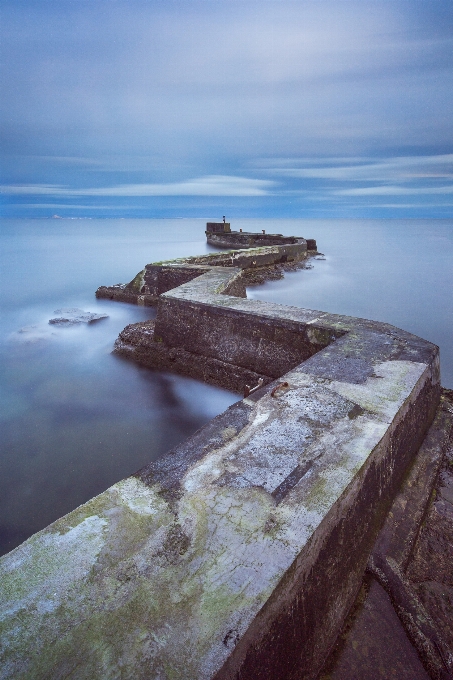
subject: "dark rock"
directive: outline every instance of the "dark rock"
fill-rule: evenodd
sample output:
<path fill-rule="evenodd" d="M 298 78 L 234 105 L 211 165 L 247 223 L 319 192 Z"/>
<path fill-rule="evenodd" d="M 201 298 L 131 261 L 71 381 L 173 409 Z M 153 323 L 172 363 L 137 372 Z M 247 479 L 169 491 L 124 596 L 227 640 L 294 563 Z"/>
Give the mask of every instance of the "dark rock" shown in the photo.
<path fill-rule="evenodd" d="M 369 677 L 375 680 L 429 680 L 429 677 L 410 642 L 386 592 L 374 579 L 370 584 L 366 583 L 359 597 L 349 629 L 345 628 L 339 638 L 331 660 L 331 666 L 324 669 L 318 680 L 361 680 Z"/>

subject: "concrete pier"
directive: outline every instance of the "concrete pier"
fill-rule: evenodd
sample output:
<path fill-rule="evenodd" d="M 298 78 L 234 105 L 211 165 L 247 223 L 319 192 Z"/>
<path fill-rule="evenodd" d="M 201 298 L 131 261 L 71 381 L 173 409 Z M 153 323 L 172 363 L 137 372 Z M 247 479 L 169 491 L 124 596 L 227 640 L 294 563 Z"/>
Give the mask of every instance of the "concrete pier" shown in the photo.
<path fill-rule="evenodd" d="M 34 536 L 0 560 L 2 647 L 0 678 L 105 678 L 207 680 L 316 678 L 361 587 L 365 569 L 392 502 L 436 414 L 440 396 L 438 347 L 387 324 L 245 299 L 238 257 L 287 258 L 286 244 L 271 252 L 234 255 L 228 267 L 188 261 L 149 265 L 140 274 L 134 295 L 149 295 L 159 302 L 154 323 L 129 326 L 117 341 L 116 351 L 149 366 L 176 370 L 239 390 L 262 381 L 262 387 L 238 402 L 164 457 L 117 484 Z"/>

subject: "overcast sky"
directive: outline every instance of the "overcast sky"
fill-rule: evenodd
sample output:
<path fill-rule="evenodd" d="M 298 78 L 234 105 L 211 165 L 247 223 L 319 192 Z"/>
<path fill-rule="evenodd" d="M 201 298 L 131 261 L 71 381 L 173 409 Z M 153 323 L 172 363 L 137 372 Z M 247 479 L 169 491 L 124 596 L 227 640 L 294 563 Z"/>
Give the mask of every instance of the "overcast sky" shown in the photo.
<path fill-rule="evenodd" d="M 1 91 L 0 116 L 2 141 L 1 192 L 3 215 L 32 216 L 185 216 L 406 217 L 449 217 L 453 215 L 453 1 L 445 1 L 265 0 L 143 1 L 133 0 L 1 0 Z"/>

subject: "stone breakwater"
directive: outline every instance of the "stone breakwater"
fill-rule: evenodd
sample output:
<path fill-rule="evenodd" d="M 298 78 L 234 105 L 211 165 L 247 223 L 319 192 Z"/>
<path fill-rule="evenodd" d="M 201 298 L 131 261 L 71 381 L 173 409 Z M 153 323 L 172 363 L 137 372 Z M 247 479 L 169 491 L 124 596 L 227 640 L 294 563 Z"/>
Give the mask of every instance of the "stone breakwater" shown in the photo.
<path fill-rule="evenodd" d="M 144 306 L 155 306 L 162 294 L 186 282 L 207 271 L 207 267 L 217 267 L 238 268 L 241 272 L 241 277 L 236 277 L 238 286 L 232 294 L 245 297 L 245 286 L 251 283 L 261 282 L 269 278 L 276 278 L 275 274 L 298 266 L 303 266 L 307 256 L 317 254 L 315 241 L 301 238 L 289 237 L 285 245 L 273 244 L 255 248 L 243 245 L 243 249 L 248 248 L 246 253 L 241 250 L 231 250 L 231 242 L 227 252 L 206 254 L 202 256 L 190 257 L 149 264 L 127 284 L 116 284 L 112 286 L 100 286 L 96 292 L 96 297 L 132 303 Z"/>
<path fill-rule="evenodd" d="M 438 413 L 441 393 L 437 346 L 388 324 L 246 299 L 243 270 L 306 257 L 306 242 L 149 265 L 129 284 L 130 301 L 157 305 L 156 321 L 128 326 L 117 341 L 116 351 L 147 366 L 179 371 L 238 391 L 253 390 L 175 449 L 36 534 L 0 561 L 3 662 L 0 678 L 147 678 L 197 680 L 315 678 L 319 673 L 362 586 L 366 566 L 390 581 L 384 563 L 389 541 L 373 548 L 382 528 L 390 536 L 385 520 L 408 470 L 420 454 L 427 433 Z M 429 648 L 431 630 L 413 616 L 415 634 L 423 628 L 426 667 L 448 675 L 449 656 L 437 638 Z M 437 446 L 436 460 L 442 461 L 448 435 L 425 449 Z M 442 433 L 452 428 L 448 410 Z M 438 461 L 429 473 L 434 480 L 440 465 Z M 427 497 L 414 503 L 426 507 Z"/>
<path fill-rule="evenodd" d="M 215 232 L 208 230 L 206 232 L 207 242 L 211 245 L 218 248 L 234 249 L 247 249 L 257 247 L 276 246 L 296 244 L 303 239 L 292 236 L 287 237 L 280 234 L 272 234 L 231 231 Z M 306 240 L 308 250 L 316 251 L 316 241 L 313 239 Z"/>

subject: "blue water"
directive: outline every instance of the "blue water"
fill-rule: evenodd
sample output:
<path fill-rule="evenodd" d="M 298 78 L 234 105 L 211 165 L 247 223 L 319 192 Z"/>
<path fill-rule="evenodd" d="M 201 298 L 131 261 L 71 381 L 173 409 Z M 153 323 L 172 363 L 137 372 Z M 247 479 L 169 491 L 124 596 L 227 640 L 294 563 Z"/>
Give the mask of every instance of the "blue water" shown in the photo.
<path fill-rule="evenodd" d="M 175 220 L 98 220 L 45 219 L 39 220 L 1 220 L 1 263 L 0 393 L 2 434 L 0 444 L 0 552 L 7 552 L 39 529 L 176 445 L 237 399 L 237 395 L 187 379 L 139 368 L 110 354 L 115 339 L 125 325 L 154 315 L 152 309 L 95 299 L 94 292 L 99 285 L 129 281 L 148 262 L 209 251 L 204 238 L 205 219 Z M 315 237 L 326 260 L 312 260 L 313 268 L 286 275 L 285 279 L 249 289 L 249 296 L 305 307 L 387 321 L 441 345 L 443 385 L 453 388 L 453 350 L 450 336 L 453 326 L 453 220 L 424 221 L 410 220 L 237 220 L 232 228 Z M 47 324 L 57 308 L 74 307 L 110 315 L 96 324 L 61 328 Z"/>

